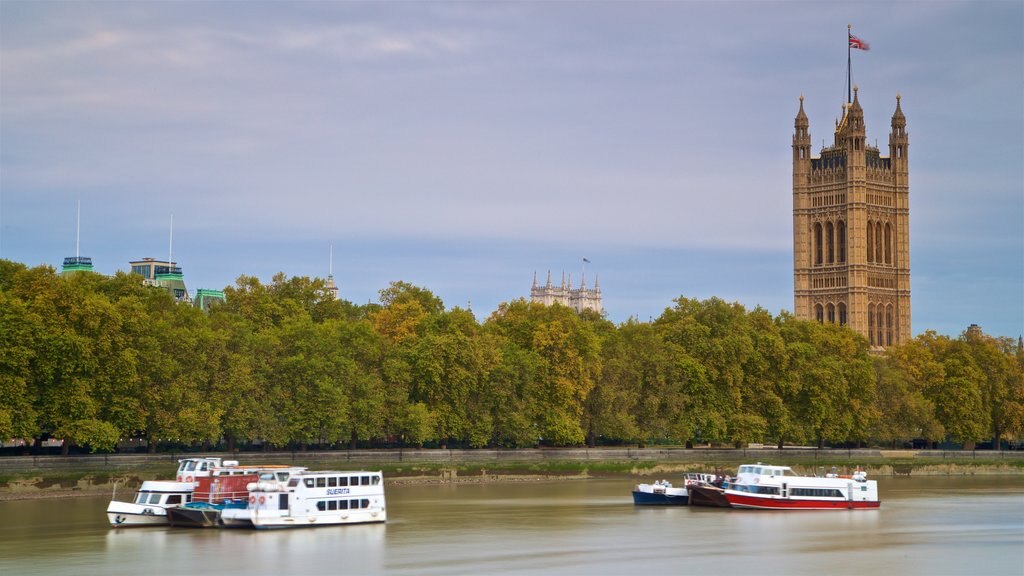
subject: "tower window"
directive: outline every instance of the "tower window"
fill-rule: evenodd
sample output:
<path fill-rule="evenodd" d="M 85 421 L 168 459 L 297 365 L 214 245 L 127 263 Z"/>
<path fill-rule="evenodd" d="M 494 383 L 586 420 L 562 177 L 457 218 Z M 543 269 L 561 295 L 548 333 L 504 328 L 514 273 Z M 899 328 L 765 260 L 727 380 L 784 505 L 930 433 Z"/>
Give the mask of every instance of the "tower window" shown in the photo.
<path fill-rule="evenodd" d="M 892 328 L 893 322 L 893 308 L 891 304 L 886 307 L 886 346 L 892 346 L 893 340 L 893 332 Z"/>
<path fill-rule="evenodd" d="M 882 237 L 882 227 L 881 222 L 877 222 L 875 232 L 875 262 L 879 264 L 883 262 Z"/>
<path fill-rule="evenodd" d="M 826 225 L 825 230 L 827 253 L 827 262 L 832 265 L 835 261 L 835 247 L 834 228 L 832 222 L 828 222 Z"/>
<path fill-rule="evenodd" d="M 814 259 L 815 265 L 822 265 L 822 227 L 820 223 L 816 223 L 814 226 L 814 248 L 815 254 Z"/>
<path fill-rule="evenodd" d="M 866 244 L 867 246 L 867 250 L 866 254 L 867 260 L 870 263 L 874 261 L 873 255 L 874 233 L 873 235 L 874 227 L 873 223 L 870 220 L 867 224 L 867 228 L 866 232 L 867 240 Z"/>
<path fill-rule="evenodd" d="M 816 318 L 819 323 L 823 323 L 824 319 L 824 311 L 822 305 L 819 304 L 815 306 Z"/>
<path fill-rule="evenodd" d="M 885 264 L 892 264 L 892 231 L 890 223 L 886 223 L 885 228 L 885 235 L 884 239 L 885 247 Z"/>
<path fill-rule="evenodd" d="M 846 263 L 846 227 L 844 221 L 840 220 L 837 224 L 837 233 L 838 255 L 838 262 L 842 263 Z"/>
<path fill-rule="evenodd" d="M 827 307 L 828 322 L 834 324 L 836 321 L 836 310 L 834 305 L 830 303 Z"/>
<path fill-rule="evenodd" d="M 839 322 L 840 326 L 845 326 L 847 323 L 847 308 L 845 303 L 840 303 L 838 306 L 838 314 Z"/>
<path fill-rule="evenodd" d="M 869 303 L 867 316 L 868 318 L 868 332 L 870 344 L 873 346 L 876 344 L 874 326 L 875 322 L 874 309 L 874 305 Z"/>

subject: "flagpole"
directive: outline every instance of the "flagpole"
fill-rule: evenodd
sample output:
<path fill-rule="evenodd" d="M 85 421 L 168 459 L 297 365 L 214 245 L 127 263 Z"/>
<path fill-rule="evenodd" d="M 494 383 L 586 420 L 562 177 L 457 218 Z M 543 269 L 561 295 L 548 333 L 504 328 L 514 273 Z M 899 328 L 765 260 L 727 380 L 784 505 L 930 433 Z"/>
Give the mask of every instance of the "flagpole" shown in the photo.
<path fill-rule="evenodd" d="M 848 43 L 847 41 L 848 49 L 848 77 L 847 81 L 848 89 L 848 103 L 852 102 L 851 87 L 852 78 L 851 67 L 851 36 L 852 24 L 848 24 Z"/>

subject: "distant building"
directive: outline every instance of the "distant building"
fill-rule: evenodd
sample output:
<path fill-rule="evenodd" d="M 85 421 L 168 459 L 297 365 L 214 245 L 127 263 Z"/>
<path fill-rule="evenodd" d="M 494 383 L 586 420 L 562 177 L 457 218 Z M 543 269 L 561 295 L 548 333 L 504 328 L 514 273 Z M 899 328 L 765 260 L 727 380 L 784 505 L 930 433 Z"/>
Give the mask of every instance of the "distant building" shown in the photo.
<path fill-rule="evenodd" d="M 218 290 L 206 289 L 201 288 L 196 290 L 196 294 L 193 303 L 196 307 L 206 312 L 208 311 L 213 302 L 226 302 L 226 297 L 223 291 Z"/>
<path fill-rule="evenodd" d="M 908 147 L 906 120 L 897 94 L 889 139 L 889 156 L 883 156 L 878 148 L 868 145 L 863 112 L 854 86 L 852 102 L 843 105 L 842 119 L 837 121 L 833 145 L 823 148 L 818 156 L 812 156 L 808 117 L 804 112 L 802 95 L 793 138 L 793 213 L 795 314 L 798 318 L 845 325 L 868 338 L 871 346 L 878 349 L 906 342 L 911 338 Z"/>
<path fill-rule="evenodd" d="M 90 257 L 75 256 L 73 257 L 66 257 L 63 262 L 61 273 L 63 275 L 79 272 L 86 271 L 90 272 L 94 271 L 91 259 Z"/>
<path fill-rule="evenodd" d="M 594 289 L 587 289 L 584 275 L 579 288 L 571 288 L 571 275 L 567 281 L 564 271 L 560 285 L 552 285 L 550 270 L 548 272 L 546 285 L 538 286 L 536 272 L 535 271 L 531 295 L 531 301 L 549 306 L 556 303 L 572 308 L 578 312 L 585 310 L 592 310 L 602 314 L 603 308 L 601 290 L 599 284 L 599 279 L 595 277 Z"/>
<path fill-rule="evenodd" d="M 171 292 L 177 302 L 192 303 L 192 299 L 188 292 L 184 281 L 182 269 L 171 261 L 162 261 L 151 258 L 144 258 L 140 260 L 130 262 L 131 272 L 142 276 L 146 285 L 162 288 Z"/>

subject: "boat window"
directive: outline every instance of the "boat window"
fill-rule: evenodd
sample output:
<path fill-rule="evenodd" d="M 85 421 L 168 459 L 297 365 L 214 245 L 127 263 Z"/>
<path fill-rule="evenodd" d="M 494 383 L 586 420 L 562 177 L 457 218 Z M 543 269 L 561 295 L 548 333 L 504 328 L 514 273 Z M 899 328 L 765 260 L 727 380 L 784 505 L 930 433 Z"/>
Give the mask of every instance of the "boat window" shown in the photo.
<path fill-rule="evenodd" d="M 147 503 L 148 495 L 147 493 L 138 493 L 136 499 L 136 503 L 139 504 L 143 504 Z"/>
<path fill-rule="evenodd" d="M 369 500 L 367 499 L 362 499 L 360 502 L 361 508 L 368 508 L 369 506 Z"/>
<path fill-rule="evenodd" d="M 319 511 L 325 511 L 326 509 L 326 502 L 322 500 L 317 502 L 316 506 Z"/>
<path fill-rule="evenodd" d="M 331 511 L 337 510 L 338 506 L 338 502 L 336 500 L 332 500 L 328 502 L 328 510 L 333 510 Z"/>
<path fill-rule="evenodd" d="M 157 504 L 160 502 L 161 496 L 160 494 L 156 493 L 150 495 L 149 502 L 151 504 Z"/>
<path fill-rule="evenodd" d="M 278 472 L 277 475 L 277 479 L 282 482 L 289 479 L 289 472 Z"/>
<path fill-rule="evenodd" d="M 207 471 L 208 469 L 208 464 L 207 462 L 203 462 L 200 467 L 199 470 L 202 471 Z"/>
<path fill-rule="evenodd" d="M 169 505 L 174 504 L 180 504 L 181 502 L 181 495 L 173 495 L 169 496 L 166 503 Z"/>
<path fill-rule="evenodd" d="M 315 480 L 312 478 L 304 478 L 304 483 L 307 488 L 313 488 L 315 484 Z"/>
<path fill-rule="evenodd" d="M 288 510 L 288 494 L 281 494 L 279 498 L 279 510 Z"/>
<path fill-rule="evenodd" d="M 186 463 L 186 467 L 185 470 L 188 471 L 194 471 L 196 466 L 196 462 L 192 460 L 191 460 Z"/>
<path fill-rule="evenodd" d="M 362 478 L 361 484 L 365 486 L 371 485 L 370 484 L 370 480 L 369 476 L 364 476 L 360 477 Z"/>
<path fill-rule="evenodd" d="M 260 480 L 271 481 L 275 480 L 274 479 L 274 475 L 275 474 L 267 472 L 269 473 L 261 473 L 259 477 Z"/>
<path fill-rule="evenodd" d="M 379 484 L 381 480 L 380 476 L 373 476 L 372 479 L 373 485 L 377 485 Z"/>
<path fill-rule="evenodd" d="M 338 485 L 343 487 L 345 486 L 349 486 L 349 477 L 345 476 L 338 478 L 338 481 L 339 479 Z"/>
<path fill-rule="evenodd" d="M 330 487 L 336 487 L 337 485 L 337 477 L 329 477 L 327 486 Z"/>
<path fill-rule="evenodd" d="M 316 479 L 316 485 L 318 488 L 322 488 L 326 487 L 326 478 L 324 477 L 320 477 Z"/>
<path fill-rule="evenodd" d="M 291 478 L 288 483 L 288 487 L 292 487 L 293 488 L 297 486 L 298 486 L 300 479 L 298 478 Z"/>
<path fill-rule="evenodd" d="M 346 510 L 350 507 L 349 506 L 348 500 L 340 500 L 338 503 L 338 509 L 341 510 Z"/>

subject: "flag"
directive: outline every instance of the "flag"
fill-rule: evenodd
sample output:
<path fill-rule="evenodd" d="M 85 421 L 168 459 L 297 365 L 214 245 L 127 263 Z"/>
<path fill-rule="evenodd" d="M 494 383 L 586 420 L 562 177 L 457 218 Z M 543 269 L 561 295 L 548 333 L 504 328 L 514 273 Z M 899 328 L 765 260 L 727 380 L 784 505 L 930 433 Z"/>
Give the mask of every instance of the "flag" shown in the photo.
<path fill-rule="evenodd" d="M 863 50 L 867 52 L 870 48 L 868 43 L 853 35 L 849 33 L 849 47 L 851 48 Z"/>
<path fill-rule="evenodd" d="M 584 257 L 583 260 L 584 263 L 589 263 L 592 262 L 588 259 Z"/>

